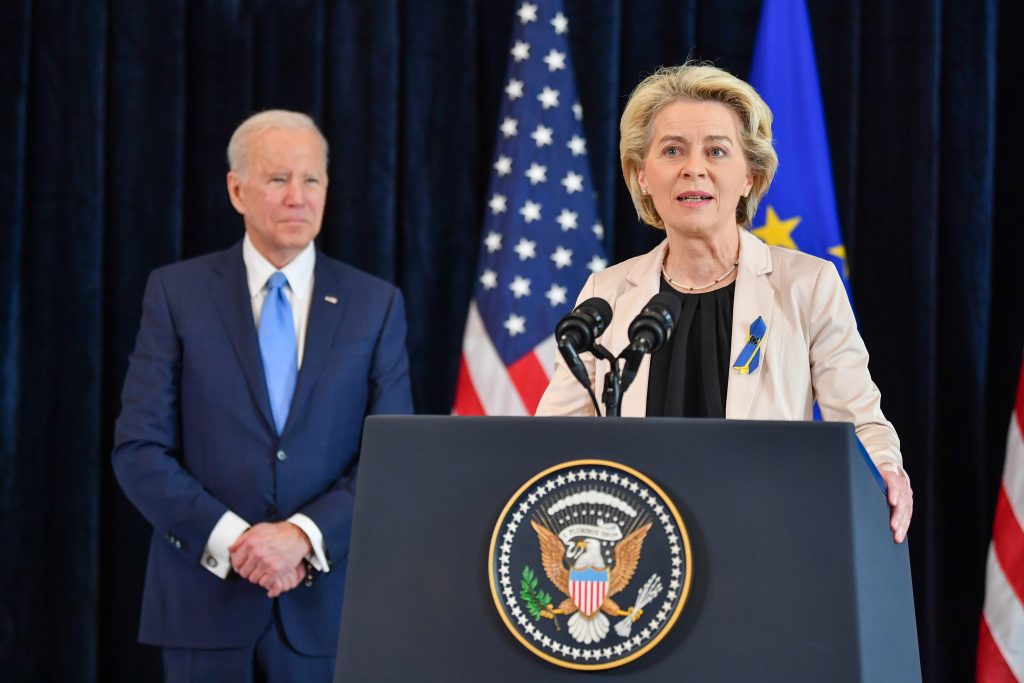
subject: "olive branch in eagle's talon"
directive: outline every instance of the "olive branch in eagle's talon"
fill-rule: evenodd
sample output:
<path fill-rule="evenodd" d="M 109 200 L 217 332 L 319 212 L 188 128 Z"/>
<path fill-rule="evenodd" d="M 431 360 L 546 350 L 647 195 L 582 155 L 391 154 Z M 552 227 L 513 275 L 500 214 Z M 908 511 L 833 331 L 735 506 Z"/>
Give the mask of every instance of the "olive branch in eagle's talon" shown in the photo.
<path fill-rule="evenodd" d="M 543 618 L 550 618 L 554 623 L 557 632 L 561 630 L 551 603 L 552 597 L 542 590 L 538 590 L 538 580 L 533 570 L 528 566 L 524 566 L 520 587 L 520 597 L 526 605 L 527 610 L 536 622 Z"/>

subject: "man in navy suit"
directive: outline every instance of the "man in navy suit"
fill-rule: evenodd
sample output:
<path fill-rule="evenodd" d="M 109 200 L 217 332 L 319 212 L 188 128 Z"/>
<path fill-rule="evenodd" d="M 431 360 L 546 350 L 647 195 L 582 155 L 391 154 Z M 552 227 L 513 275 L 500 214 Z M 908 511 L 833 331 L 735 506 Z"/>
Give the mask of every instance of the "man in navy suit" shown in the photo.
<path fill-rule="evenodd" d="M 168 681 L 331 681 L 333 676 L 362 424 L 368 413 L 411 413 L 403 302 L 397 288 L 318 253 L 313 242 L 321 227 L 327 188 L 327 144 L 312 120 L 302 114 L 277 110 L 254 115 L 236 130 L 228 147 L 230 201 L 244 219 L 245 239 L 231 248 L 154 270 L 147 285 L 139 334 L 126 376 L 112 457 L 117 478 L 129 498 L 153 526 L 142 609 L 139 641 L 162 646 Z"/>

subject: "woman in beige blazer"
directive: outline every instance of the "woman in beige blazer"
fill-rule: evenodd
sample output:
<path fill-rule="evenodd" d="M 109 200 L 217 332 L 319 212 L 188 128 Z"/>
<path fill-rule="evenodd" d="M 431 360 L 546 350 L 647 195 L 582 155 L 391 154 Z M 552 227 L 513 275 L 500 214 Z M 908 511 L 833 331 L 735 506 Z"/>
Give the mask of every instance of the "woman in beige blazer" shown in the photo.
<path fill-rule="evenodd" d="M 880 410 L 880 395 L 868 372 L 868 356 L 841 280 L 832 262 L 784 248 L 767 246 L 747 230 L 779 164 L 772 144 L 771 111 L 750 85 L 713 66 L 689 65 L 662 69 L 643 81 L 632 94 L 620 121 L 620 153 L 623 175 L 641 220 L 666 232 L 666 239 L 652 251 L 591 275 L 577 301 L 599 297 L 609 302 L 615 314 L 600 342 L 615 353 L 628 345 L 628 325 L 658 291 L 675 292 L 683 302 L 682 314 L 667 348 L 644 358 L 634 382 L 623 397 L 621 415 L 638 417 L 650 414 L 741 419 L 810 420 L 815 400 L 825 420 L 849 421 L 888 485 L 894 540 L 903 542 L 912 516 L 913 497 L 895 431 Z M 559 357 L 551 382 L 540 402 L 537 415 L 593 415 L 591 399 Z M 745 373 L 730 368 L 746 343 L 752 325 L 760 317 L 766 325 L 757 368 Z M 590 353 L 582 355 L 597 396 L 602 394 L 604 371 Z"/>

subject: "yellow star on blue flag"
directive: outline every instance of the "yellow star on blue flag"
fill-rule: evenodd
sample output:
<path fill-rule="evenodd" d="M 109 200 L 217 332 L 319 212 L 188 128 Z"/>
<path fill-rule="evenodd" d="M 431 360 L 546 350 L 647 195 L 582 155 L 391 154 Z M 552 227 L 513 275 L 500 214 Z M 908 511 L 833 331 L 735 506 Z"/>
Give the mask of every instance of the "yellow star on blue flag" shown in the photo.
<path fill-rule="evenodd" d="M 766 243 L 773 246 L 779 246 L 799 251 L 798 245 L 793 241 L 792 233 L 801 220 L 800 216 L 784 220 L 780 219 L 772 206 L 768 204 L 766 208 L 765 224 L 750 231 Z"/>

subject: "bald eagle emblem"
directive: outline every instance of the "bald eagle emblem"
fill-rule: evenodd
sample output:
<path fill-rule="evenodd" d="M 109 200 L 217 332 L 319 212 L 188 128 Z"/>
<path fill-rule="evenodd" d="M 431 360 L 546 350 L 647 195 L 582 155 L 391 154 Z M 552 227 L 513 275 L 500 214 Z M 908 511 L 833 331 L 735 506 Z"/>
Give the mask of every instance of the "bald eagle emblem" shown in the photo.
<path fill-rule="evenodd" d="M 537 520 L 530 521 L 538 537 L 544 570 L 551 582 L 568 597 L 556 608 L 549 606 L 542 615 L 552 619 L 556 614 L 571 615 L 568 622 L 569 632 L 578 642 L 589 644 L 601 641 L 608 634 L 609 624 L 607 616 L 639 618 L 643 611 L 633 606 L 623 610 L 612 598 L 630 583 L 635 571 L 645 537 L 651 526 L 650 521 L 630 532 L 629 537 L 623 538 L 619 526 L 600 521 L 595 525 L 574 525 L 565 529 L 558 535 Z M 615 561 L 612 567 L 607 566 L 602 549 L 602 539 L 616 541 L 614 553 Z M 609 495 L 592 490 L 586 497 L 599 500 Z"/>
<path fill-rule="evenodd" d="M 675 622 L 689 591 L 691 563 L 689 541 L 676 508 L 656 485 L 638 472 L 609 461 L 588 460 L 565 463 L 533 477 L 509 502 L 496 527 L 491 547 L 492 592 L 504 622 L 531 651 L 554 663 L 576 669 L 599 669 L 617 666 L 638 657 L 661 640 Z"/>

